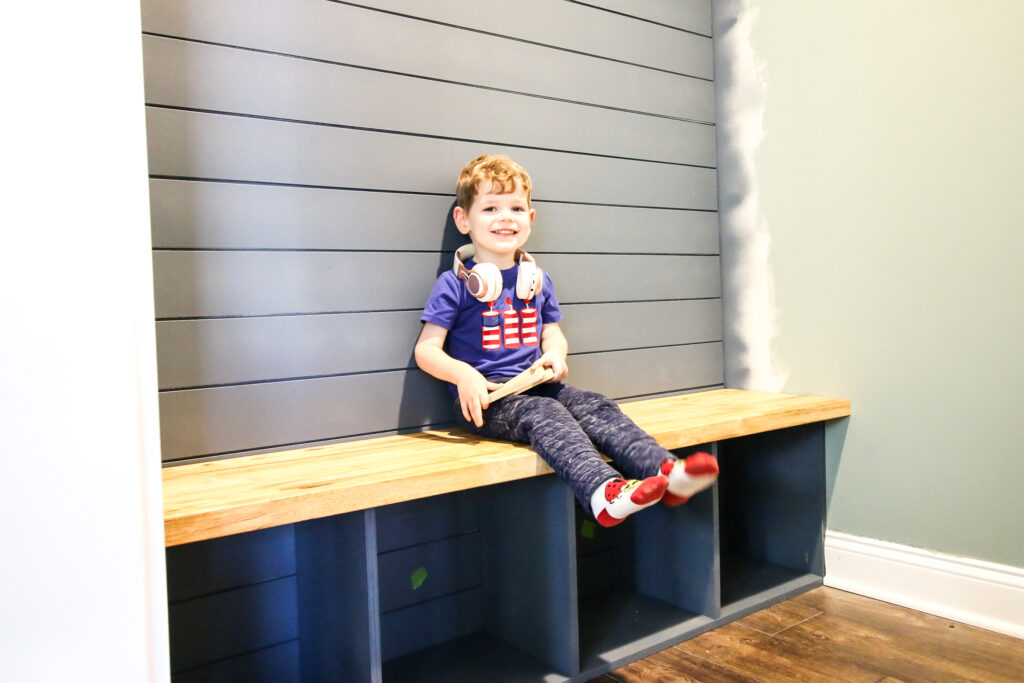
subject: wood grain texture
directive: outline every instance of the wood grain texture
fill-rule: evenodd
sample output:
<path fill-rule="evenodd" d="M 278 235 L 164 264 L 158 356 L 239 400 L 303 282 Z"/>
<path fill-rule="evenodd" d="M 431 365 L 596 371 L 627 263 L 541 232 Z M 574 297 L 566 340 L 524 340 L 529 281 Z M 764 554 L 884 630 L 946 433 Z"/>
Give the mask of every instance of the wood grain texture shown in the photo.
<path fill-rule="evenodd" d="M 817 682 L 848 681 L 871 683 L 910 681 L 970 681 L 998 683 L 1018 682 L 1024 678 L 1024 641 L 823 586 L 615 670 L 588 683 L 634 683 L 652 681 L 660 683 L 683 683 L 691 681 L 768 682 L 800 680 Z"/>
<path fill-rule="evenodd" d="M 823 615 L 807 621 L 782 633 L 797 642 L 819 644 L 829 655 L 833 644 L 851 649 L 844 658 L 848 663 L 871 661 L 873 670 L 900 680 L 950 680 L 992 683 L 1018 683 L 1024 679 L 1024 641 L 975 627 L 835 589 L 822 589 L 794 598 L 795 603 L 823 611 Z"/>
<path fill-rule="evenodd" d="M 528 446 L 482 439 L 456 430 L 432 431 L 172 467 L 163 471 L 166 545 L 175 545 L 529 477 L 552 471 Z M 623 410 L 667 448 L 673 449 L 850 415 L 849 400 L 731 390 L 727 389 L 623 404 Z"/>
<path fill-rule="evenodd" d="M 490 403 L 505 397 L 521 393 L 542 383 L 548 382 L 554 378 L 554 372 L 549 368 L 538 366 L 532 366 L 525 371 L 505 383 L 498 389 L 489 393 L 488 399 Z"/>
<path fill-rule="evenodd" d="M 819 609 L 790 600 L 767 608 L 739 620 L 735 623 L 769 635 L 773 635 L 804 622 L 823 613 Z"/>
<path fill-rule="evenodd" d="M 761 679 L 744 675 L 726 667 L 706 660 L 678 648 L 670 648 L 627 665 L 588 683 L 761 683 Z"/>

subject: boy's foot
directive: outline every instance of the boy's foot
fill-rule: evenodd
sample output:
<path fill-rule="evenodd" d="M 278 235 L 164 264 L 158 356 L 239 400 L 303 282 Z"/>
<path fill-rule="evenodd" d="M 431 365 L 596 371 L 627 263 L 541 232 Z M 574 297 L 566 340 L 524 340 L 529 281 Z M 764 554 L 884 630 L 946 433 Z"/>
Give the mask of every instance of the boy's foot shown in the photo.
<path fill-rule="evenodd" d="M 661 466 L 661 474 L 667 477 L 669 481 L 668 489 L 662 499 L 668 506 L 675 506 L 680 505 L 688 501 L 690 497 L 712 485 L 718 476 L 719 470 L 717 460 L 713 455 L 699 451 L 683 460 L 665 460 Z"/>
<path fill-rule="evenodd" d="M 642 480 L 611 479 L 597 489 L 592 496 L 591 503 L 592 510 L 598 523 L 605 527 L 615 526 L 631 514 L 656 503 L 663 497 L 669 484 L 669 477 L 658 475 Z"/>

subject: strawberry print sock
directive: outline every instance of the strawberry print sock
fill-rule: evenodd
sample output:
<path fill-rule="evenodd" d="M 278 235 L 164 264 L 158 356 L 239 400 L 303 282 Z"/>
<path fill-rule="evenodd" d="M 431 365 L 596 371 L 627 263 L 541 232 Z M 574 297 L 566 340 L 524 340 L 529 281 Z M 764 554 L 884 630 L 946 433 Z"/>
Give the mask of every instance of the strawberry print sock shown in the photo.
<path fill-rule="evenodd" d="M 669 478 L 661 474 L 641 480 L 611 479 L 598 487 L 591 497 L 591 508 L 598 523 L 606 527 L 616 526 L 631 514 L 656 503 L 661 500 L 669 483 Z"/>
<path fill-rule="evenodd" d="M 713 455 L 699 451 L 683 460 L 665 460 L 660 467 L 661 474 L 667 477 L 669 481 L 668 489 L 663 498 L 666 504 L 672 506 L 680 505 L 688 501 L 690 497 L 712 485 L 717 478 L 719 471 L 717 460 Z"/>

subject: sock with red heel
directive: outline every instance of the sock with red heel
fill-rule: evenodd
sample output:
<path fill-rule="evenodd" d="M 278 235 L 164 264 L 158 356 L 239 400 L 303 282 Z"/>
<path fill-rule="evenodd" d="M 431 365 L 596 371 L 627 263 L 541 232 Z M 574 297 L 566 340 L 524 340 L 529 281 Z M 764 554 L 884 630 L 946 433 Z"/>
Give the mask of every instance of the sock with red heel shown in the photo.
<path fill-rule="evenodd" d="M 615 526 L 623 521 L 627 516 L 661 500 L 669 485 L 669 478 L 661 474 L 641 480 L 610 479 L 599 487 L 591 496 L 591 508 L 598 523 L 605 527 Z"/>
<path fill-rule="evenodd" d="M 712 485 L 717 478 L 719 471 L 717 460 L 713 455 L 699 451 L 683 460 L 665 460 L 660 467 L 661 474 L 667 477 L 669 481 L 668 489 L 662 499 L 667 505 L 674 506 L 680 505 L 688 501 L 690 497 Z"/>

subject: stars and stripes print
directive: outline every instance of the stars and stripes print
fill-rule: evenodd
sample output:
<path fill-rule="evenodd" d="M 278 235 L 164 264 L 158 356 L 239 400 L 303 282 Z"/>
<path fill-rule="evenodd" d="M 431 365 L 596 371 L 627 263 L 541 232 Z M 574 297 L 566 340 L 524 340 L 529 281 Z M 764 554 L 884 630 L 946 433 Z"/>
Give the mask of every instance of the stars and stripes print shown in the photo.
<path fill-rule="evenodd" d="M 539 344 L 537 329 L 537 313 L 535 308 L 528 304 L 522 309 L 521 314 L 522 321 L 521 326 L 521 340 L 523 345 L 530 346 L 535 346 Z"/>
<path fill-rule="evenodd" d="M 496 350 L 501 348 L 501 339 L 500 314 L 492 308 L 483 313 L 482 336 L 482 348 L 486 350 Z"/>
<path fill-rule="evenodd" d="M 520 326 L 519 317 L 514 307 L 511 299 L 506 299 L 507 308 L 502 312 L 504 339 L 504 345 L 506 349 L 514 349 L 520 347 Z"/>
<path fill-rule="evenodd" d="M 482 313 L 482 348 L 486 350 L 515 349 L 521 346 L 539 346 L 539 336 L 537 330 L 537 311 L 528 303 L 522 310 L 517 312 L 510 299 L 506 299 L 508 307 L 500 312 L 495 310 L 493 301 L 488 304 L 489 308 Z"/>

